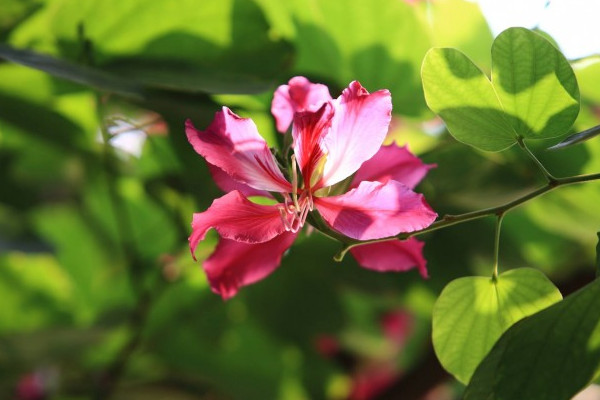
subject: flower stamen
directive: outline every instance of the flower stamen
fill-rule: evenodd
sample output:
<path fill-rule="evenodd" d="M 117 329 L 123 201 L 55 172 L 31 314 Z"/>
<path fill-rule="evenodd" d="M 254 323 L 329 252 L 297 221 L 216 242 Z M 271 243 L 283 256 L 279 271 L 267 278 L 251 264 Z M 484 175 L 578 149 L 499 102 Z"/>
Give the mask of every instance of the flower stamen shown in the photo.
<path fill-rule="evenodd" d="M 301 208 L 300 207 L 298 203 L 297 190 L 298 182 L 297 165 L 296 158 L 295 154 L 291 156 L 292 178 L 292 198 L 297 211 Z"/>

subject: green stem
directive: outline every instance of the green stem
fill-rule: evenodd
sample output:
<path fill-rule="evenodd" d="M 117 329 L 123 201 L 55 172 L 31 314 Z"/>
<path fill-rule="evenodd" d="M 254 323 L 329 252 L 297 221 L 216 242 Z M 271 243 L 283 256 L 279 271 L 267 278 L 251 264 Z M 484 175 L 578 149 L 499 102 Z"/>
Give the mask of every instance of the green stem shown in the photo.
<path fill-rule="evenodd" d="M 492 280 L 496 282 L 498 275 L 499 253 L 500 234 L 501 230 L 501 225 L 504 213 L 499 213 L 497 217 L 496 224 L 494 244 L 494 264 L 492 276 Z"/>
<path fill-rule="evenodd" d="M 349 250 L 354 247 L 365 244 L 388 241 L 398 239 L 406 239 L 448 227 L 454 225 L 486 217 L 492 215 L 498 215 L 503 214 L 520 205 L 543 194 L 561 186 L 591 181 L 600 180 L 600 172 L 594 174 L 582 175 L 563 178 L 555 178 L 544 186 L 534 190 L 524 195 L 502 205 L 457 215 L 446 215 L 426 228 L 415 232 L 405 233 L 396 236 L 364 241 L 360 241 L 344 237 L 340 240 L 339 235 L 335 238 L 344 244 L 342 249 L 334 256 L 334 261 L 341 261 Z"/>
<path fill-rule="evenodd" d="M 549 183 L 556 181 L 557 178 L 553 176 L 530 150 L 525 143 L 523 138 L 519 136 L 517 140 L 519 146 L 529 157 L 533 161 Z"/>

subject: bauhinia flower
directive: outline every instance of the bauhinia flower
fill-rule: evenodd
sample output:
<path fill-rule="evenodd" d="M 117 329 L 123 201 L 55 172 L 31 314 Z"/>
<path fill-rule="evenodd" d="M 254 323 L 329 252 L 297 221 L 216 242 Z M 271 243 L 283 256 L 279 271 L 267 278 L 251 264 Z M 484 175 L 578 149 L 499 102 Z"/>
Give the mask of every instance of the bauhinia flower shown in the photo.
<path fill-rule="evenodd" d="M 309 82 L 306 78 L 296 77 L 276 90 L 272 105 L 278 131 L 286 132 L 291 124 L 292 149 L 287 168 L 281 167 L 250 119 L 241 118 L 225 107 L 215 115 L 215 119 L 205 131 L 198 131 L 188 119 L 186 123 L 187 137 L 197 153 L 204 157 L 217 184 L 227 193 L 214 201 L 206 211 L 194 214 L 189 242 L 192 254 L 210 229 L 215 229 L 220 237 L 217 247 L 203 265 L 212 289 L 226 299 L 235 295 L 239 288 L 264 278 L 278 267 L 283 255 L 306 224 L 309 214 L 316 213 L 329 229 L 356 240 L 378 239 L 423 229 L 432 223 L 437 216 L 420 195 L 411 190 L 424 176 L 429 168 L 407 150 L 396 145 L 382 146 L 390 124 L 392 107 L 390 94 L 386 89 L 370 93 L 354 80 L 337 99 L 332 99 L 326 86 Z M 404 271 L 417 266 L 422 275 L 426 276 L 425 260 L 422 255 L 422 244 L 415 239 L 405 241 L 395 240 L 355 247 L 350 251 L 363 267 L 381 271 Z M 249 196 L 261 196 L 278 199 L 278 203 L 269 205 L 254 203 Z"/>

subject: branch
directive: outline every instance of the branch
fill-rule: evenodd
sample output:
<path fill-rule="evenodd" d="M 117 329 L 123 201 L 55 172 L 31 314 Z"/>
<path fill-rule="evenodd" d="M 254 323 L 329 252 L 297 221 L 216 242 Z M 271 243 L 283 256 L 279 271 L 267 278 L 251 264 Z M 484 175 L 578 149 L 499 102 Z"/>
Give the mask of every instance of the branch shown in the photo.
<path fill-rule="evenodd" d="M 341 238 L 339 233 L 336 238 L 328 232 L 324 233 L 342 242 L 344 247 L 334 256 L 334 260 L 340 262 L 351 248 L 365 244 L 389 241 L 399 239 L 403 240 L 458 224 L 494 215 L 499 215 L 504 214 L 510 210 L 528 201 L 559 187 L 577 183 L 600 180 L 600 172 L 594 174 L 582 175 L 563 178 L 554 178 L 548 181 L 546 185 L 502 205 L 457 215 L 446 215 L 426 228 L 418 231 L 400 234 L 396 236 L 364 241 L 360 241 L 345 237 Z M 322 229 L 319 225 L 317 229 Z"/>

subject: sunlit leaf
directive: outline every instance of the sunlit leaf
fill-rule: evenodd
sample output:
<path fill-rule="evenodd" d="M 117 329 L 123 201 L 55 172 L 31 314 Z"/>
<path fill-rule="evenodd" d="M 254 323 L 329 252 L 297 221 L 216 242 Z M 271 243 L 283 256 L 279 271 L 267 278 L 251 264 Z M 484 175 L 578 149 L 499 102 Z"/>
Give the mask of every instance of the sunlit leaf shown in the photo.
<path fill-rule="evenodd" d="M 478 365 L 502 333 L 517 321 L 561 300 L 562 296 L 556 287 L 539 271 L 527 268 L 509 270 L 498 276 L 496 281 L 486 277 L 468 277 L 460 278 L 452 282 L 443 290 L 434 307 L 433 314 L 433 345 L 441 364 L 461 382 L 467 383 Z"/>
<path fill-rule="evenodd" d="M 464 54 L 457 50 L 445 48 L 434 48 L 428 52 L 423 62 L 422 73 L 423 85 L 428 106 L 443 118 L 449 130 L 457 140 L 485 150 L 498 151 L 509 147 L 516 142 L 516 135 L 505 115 L 491 83 L 484 73 L 475 66 Z"/>
<path fill-rule="evenodd" d="M 516 324 L 503 335 L 476 370 L 465 393 L 465 400 L 511 400 L 519 398 L 534 400 L 568 400 L 590 383 L 600 366 L 600 280 L 596 280 L 577 292 L 569 296 L 562 301 Z"/>
<path fill-rule="evenodd" d="M 538 139 L 555 137 L 566 133 L 577 117 L 579 110 L 579 91 L 574 73 L 566 58 L 548 41 L 540 35 L 524 28 L 510 28 L 500 34 L 495 40 L 492 47 L 492 82 L 505 112 L 511 117 L 510 121 L 516 133 L 525 138 Z"/>
<path fill-rule="evenodd" d="M 495 151 L 503 150 L 515 143 L 519 137 L 530 139 L 542 139 L 555 137 L 567 133 L 579 113 L 579 92 L 576 79 L 572 69 L 562 54 L 542 36 L 523 28 L 510 28 L 498 36 L 492 45 L 492 82 L 464 55 L 454 49 L 432 49 L 423 61 L 422 76 L 426 99 L 430 108 L 444 119 L 450 132 L 458 140 L 484 150 Z"/>

